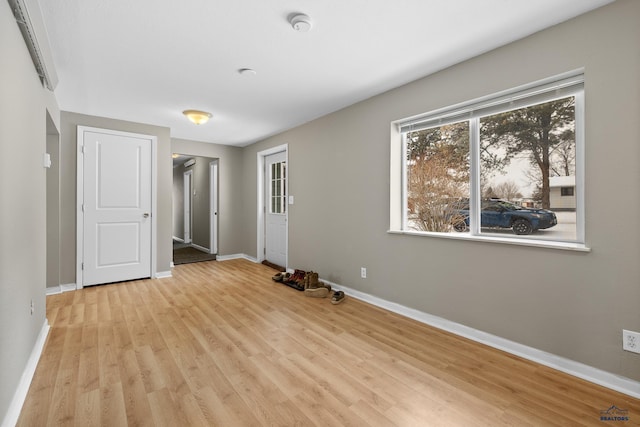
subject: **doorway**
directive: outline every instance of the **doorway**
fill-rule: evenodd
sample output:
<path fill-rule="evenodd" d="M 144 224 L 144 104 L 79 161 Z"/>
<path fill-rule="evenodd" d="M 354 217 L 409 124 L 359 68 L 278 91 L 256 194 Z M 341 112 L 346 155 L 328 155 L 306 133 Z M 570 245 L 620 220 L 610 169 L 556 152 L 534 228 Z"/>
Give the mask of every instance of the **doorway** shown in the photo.
<path fill-rule="evenodd" d="M 47 110 L 46 119 L 46 147 L 50 163 L 46 171 L 46 205 L 47 213 L 46 217 L 47 237 L 47 250 L 46 255 L 47 261 L 46 288 L 60 287 L 60 254 L 61 250 L 60 245 L 60 135 L 52 119 Z"/>
<path fill-rule="evenodd" d="M 185 154 L 173 153 L 173 211 L 174 215 L 173 228 L 173 264 L 176 265 L 195 262 L 215 260 L 218 252 L 218 201 L 219 159 Z"/>

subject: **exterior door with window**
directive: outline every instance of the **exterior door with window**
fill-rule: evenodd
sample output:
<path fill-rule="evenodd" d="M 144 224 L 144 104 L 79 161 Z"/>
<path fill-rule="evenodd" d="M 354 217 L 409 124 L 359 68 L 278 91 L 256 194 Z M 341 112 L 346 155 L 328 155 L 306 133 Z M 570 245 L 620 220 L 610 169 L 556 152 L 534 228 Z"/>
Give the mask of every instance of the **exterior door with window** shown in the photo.
<path fill-rule="evenodd" d="M 286 268 L 287 262 L 287 185 L 286 152 L 280 152 L 265 157 L 265 175 L 264 179 L 265 185 L 265 259 L 269 262 Z"/>

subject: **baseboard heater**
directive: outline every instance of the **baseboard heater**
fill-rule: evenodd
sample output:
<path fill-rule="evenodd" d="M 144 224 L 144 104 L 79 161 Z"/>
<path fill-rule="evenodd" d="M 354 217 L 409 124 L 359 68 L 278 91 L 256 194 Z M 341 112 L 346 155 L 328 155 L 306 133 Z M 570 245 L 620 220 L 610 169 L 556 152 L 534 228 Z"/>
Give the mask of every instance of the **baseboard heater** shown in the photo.
<path fill-rule="evenodd" d="M 7 0 L 10 6 L 22 34 L 36 70 L 44 86 L 52 92 L 57 85 L 58 79 L 53 60 L 45 26 L 37 0 Z"/>

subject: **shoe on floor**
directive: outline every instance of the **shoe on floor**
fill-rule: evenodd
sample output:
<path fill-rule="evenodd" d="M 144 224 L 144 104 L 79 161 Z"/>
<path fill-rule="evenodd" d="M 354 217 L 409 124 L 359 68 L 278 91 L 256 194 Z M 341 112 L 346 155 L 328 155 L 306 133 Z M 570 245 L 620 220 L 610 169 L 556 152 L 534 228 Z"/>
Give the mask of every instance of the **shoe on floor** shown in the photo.
<path fill-rule="evenodd" d="M 318 279 L 318 273 L 316 272 L 310 271 L 305 273 L 304 282 L 305 289 L 314 289 L 320 287 Z"/>
<path fill-rule="evenodd" d="M 272 281 L 273 280 L 277 282 L 281 282 L 284 281 L 288 279 L 290 274 L 285 272 L 280 272 L 278 273 L 272 277 Z"/>
<path fill-rule="evenodd" d="M 343 291 L 335 291 L 333 295 L 331 301 L 332 304 L 338 304 L 344 301 L 345 297 L 345 295 Z"/>
<path fill-rule="evenodd" d="M 308 288 L 304 290 L 304 292 L 305 296 L 310 297 L 320 298 L 324 298 L 329 294 L 329 290 L 325 287 L 318 287 L 316 288 Z"/>

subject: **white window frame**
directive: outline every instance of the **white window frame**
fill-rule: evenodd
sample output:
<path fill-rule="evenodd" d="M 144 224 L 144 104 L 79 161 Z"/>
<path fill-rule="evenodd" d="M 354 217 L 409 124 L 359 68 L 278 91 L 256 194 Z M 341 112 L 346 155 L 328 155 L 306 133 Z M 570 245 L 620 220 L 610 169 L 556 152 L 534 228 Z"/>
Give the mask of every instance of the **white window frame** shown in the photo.
<path fill-rule="evenodd" d="M 286 200 L 287 202 L 286 173 L 286 159 L 285 161 L 274 163 L 269 171 L 269 213 L 277 215 L 282 214 L 282 215 L 286 214 L 287 205 Z M 273 191 L 275 182 L 281 193 L 279 195 L 275 195 Z M 279 178 L 274 177 L 274 169 L 278 167 L 280 175 Z M 274 211 L 274 201 L 278 204 L 279 213 Z"/>
<path fill-rule="evenodd" d="M 480 241 L 583 251 L 589 251 L 585 241 L 584 130 L 584 70 L 580 69 L 477 99 L 436 110 L 427 113 L 393 122 L 391 126 L 390 205 L 390 233 L 425 236 L 443 238 Z M 576 185 L 575 189 L 576 205 L 576 241 L 565 241 L 505 236 L 488 235 L 480 232 L 480 177 L 479 126 L 480 118 L 563 98 L 575 96 Z M 431 128 L 467 120 L 470 130 L 470 225 L 468 233 L 453 233 L 416 231 L 408 229 L 407 206 L 407 182 L 406 145 L 405 136 L 407 132 Z"/>

